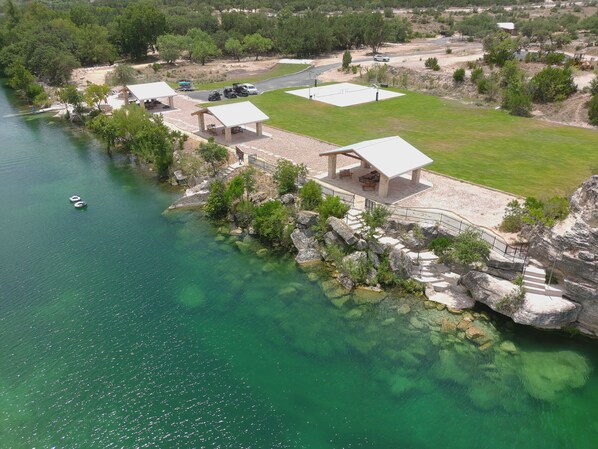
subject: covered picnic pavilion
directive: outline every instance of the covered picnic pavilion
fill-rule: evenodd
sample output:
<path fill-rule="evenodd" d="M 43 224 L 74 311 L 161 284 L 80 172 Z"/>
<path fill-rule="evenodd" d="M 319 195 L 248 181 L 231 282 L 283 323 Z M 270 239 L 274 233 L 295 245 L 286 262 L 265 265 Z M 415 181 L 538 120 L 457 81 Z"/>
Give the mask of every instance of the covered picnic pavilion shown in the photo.
<path fill-rule="evenodd" d="M 231 143 L 232 139 L 232 134 L 243 130 L 242 126 L 255 123 L 255 131 L 257 136 L 263 136 L 262 123 L 270 118 L 267 115 L 249 101 L 214 106 L 204 107 L 191 114 L 198 116 L 199 128 L 201 132 L 209 132 L 216 134 L 218 129 L 214 126 L 210 127 L 206 127 L 205 114 L 208 114 L 212 116 L 223 125 L 223 132 L 225 136 L 225 143 Z"/>
<path fill-rule="evenodd" d="M 384 198 L 388 197 L 389 185 L 391 180 L 407 173 L 411 172 L 411 184 L 416 185 L 420 182 L 421 168 L 433 162 L 433 160 L 418 150 L 410 144 L 398 136 L 392 136 L 377 139 L 364 141 L 339 148 L 322 152 L 320 156 L 328 156 L 328 177 L 332 179 L 339 177 L 352 176 L 352 170 L 342 170 L 337 174 L 337 155 L 344 155 L 360 161 L 360 171 L 365 173 L 358 178 L 364 190 L 378 188 L 378 196 Z"/>
<path fill-rule="evenodd" d="M 172 109 L 174 109 L 174 97 L 178 94 L 167 83 L 162 81 L 163 82 L 143 83 L 144 84 L 126 85 L 124 89 L 123 88 L 125 105 L 130 104 L 132 97 L 134 101 L 138 101 L 141 107 L 146 108 L 146 102 L 149 107 L 148 109 L 155 105 L 154 101 L 163 98 L 168 98 L 168 106 Z"/>

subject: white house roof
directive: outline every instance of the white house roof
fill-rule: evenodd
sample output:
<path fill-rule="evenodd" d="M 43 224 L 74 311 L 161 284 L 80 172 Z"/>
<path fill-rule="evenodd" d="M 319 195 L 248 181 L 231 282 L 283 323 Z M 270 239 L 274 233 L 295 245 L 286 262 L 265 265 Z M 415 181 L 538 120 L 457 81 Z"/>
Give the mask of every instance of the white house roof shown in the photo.
<path fill-rule="evenodd" d="M 512 30 L 516 29 L 514 23 L 510 22 L 499 22 L 501 23 L 497 23 L 498 28 Z"/>
<path fill-rule="evenodd" d="M 207 107 L 207 109 L 210 113 L 212 115 L 226 127 L 232 127 L 252 123 L 262 122 L 270 118 L 248 100 L 244 102 L 234 103 L 222 105 Z"/>
<path fill-rule="evenodd" d="M 354 153 L 360 158 L 368 163 L 390 179 L 400 175 L 420 168 L 433 162 L 434 161 L 418 150 L 410 144 L 398 136 L 388 137 L 365 141 L 320 153 L 320 156 L 345 153 Z"/>
<path fill-rule="evenodd" d="M 155 82 L 153 83 L 148 83 L 132 85 L 127 85 L 126 87 L 137 100 L 141 101 L 160 98 L 176 96 L 176 92 L 165 82 Z"/>

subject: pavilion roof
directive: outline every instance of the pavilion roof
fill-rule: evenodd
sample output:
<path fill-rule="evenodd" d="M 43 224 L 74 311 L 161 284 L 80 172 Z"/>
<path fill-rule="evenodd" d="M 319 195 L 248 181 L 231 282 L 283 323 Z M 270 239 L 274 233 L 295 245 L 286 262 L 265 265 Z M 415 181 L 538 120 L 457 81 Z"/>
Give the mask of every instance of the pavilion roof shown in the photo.
<path fill-rule="evenodd" d="M 137 100 L 141 101 L 160 98 L 177 96 L 177 93 L 165 82 L 152 82 L 154 83 L 149 83 L 130 85 L 125 86 L 129 91 Z"/>
<path fill-rule="evenodd" d="M 368 163 L 381 173 L 391 179 L 430 164 L 433 160 L 404 140 L 397 136 L 376 139 L 364 141 L 320 153 L 320 156 L 326 156 L 336 154 L 343 154 L 354 155 Z"/>

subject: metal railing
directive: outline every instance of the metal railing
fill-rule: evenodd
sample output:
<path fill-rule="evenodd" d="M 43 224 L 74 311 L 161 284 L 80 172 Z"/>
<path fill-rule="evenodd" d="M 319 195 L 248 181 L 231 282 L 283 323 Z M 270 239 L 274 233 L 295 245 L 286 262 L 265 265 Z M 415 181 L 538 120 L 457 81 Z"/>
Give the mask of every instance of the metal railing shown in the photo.
<path fill-rule="evenodd" d="M 342 202 L 353 208 L 355 201 L 355 195 L 344 192 L 340 192 L 320 184 L 322 191 L 323 196 L 338 196 Z"/>
<path fill-rule="evenodd" d="M 248 160 L 249 164 L 259 168 L 267 172 L 272 174 L 274 173 L 276 169 L 276 165 L 268 162 L 262 159 L 255 155 L 248 155 Z"/>
<path fill-rule="evenodd" d="M 384 206 L 392 212 L 391 218 L 406 221 L 436 225 L 443 228 L 450 234 L 457 235 L 466 230 L 470 229 L 474 230 L 480 234 L 481 238 L 489 244 L 492 250 L 512 260 L 519 259 L 525 259 L 527 255 L 527 245 L 515 246 L 511 246 L 499 235 L 486 228 L 478 226 L 451 212 L 438 209 L 418 208 L 414 208 L 395 206 Z M 371 210 L 377 203 L 366 198 L 365 205 L 366 210 Z"/>

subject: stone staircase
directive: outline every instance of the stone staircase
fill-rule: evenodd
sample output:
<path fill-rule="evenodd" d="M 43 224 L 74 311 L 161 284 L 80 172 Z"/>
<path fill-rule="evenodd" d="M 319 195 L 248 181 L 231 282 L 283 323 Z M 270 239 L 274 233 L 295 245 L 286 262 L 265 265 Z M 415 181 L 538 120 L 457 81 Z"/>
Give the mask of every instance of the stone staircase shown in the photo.
<path fill-rule="evenodd" d="M 546 272 L 543 268 L 533 265 L 527 265 L 524 272 L 523 281 L 523 287 L 525 288 L 526 294 L 532 294 L 553 297 L 562 298 L 563 291 L 559 286 L 546 284 Z"/>
<path fill-rule="evenodd" d="M 228 166 L 222 170 L 217 175 L 223 179 L 224 179 L 228 178 L 234 171 L 244 166 L 243 165 L 243 164 L 237 162 Z"/>
<path fill-rule="evenodd" d="M 357 233 L 360 232 L 363 227 L 363 222 L 361 217 L 362 211 L 355 208 L 351 208 L 347 214 L 346 220 L 348 225 Z"/>

